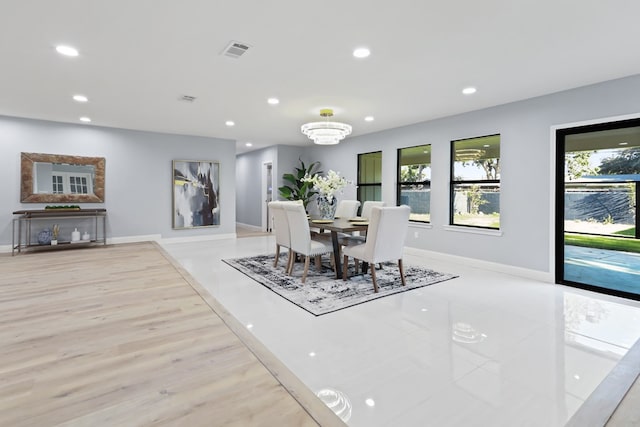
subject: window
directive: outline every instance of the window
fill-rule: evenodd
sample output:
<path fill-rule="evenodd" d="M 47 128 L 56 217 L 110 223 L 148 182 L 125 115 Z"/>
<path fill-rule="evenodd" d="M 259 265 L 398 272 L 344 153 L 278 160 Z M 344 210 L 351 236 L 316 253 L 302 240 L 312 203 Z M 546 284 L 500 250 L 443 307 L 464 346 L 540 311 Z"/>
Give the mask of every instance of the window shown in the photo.
<path fill-rule="evenodd" d="M 500 229 L 500 134 L 481 137 L 452 141 L 451 146 L 451 189 L 450 224 L 456 225 L 496 229 Z"/>
<path fill-rule="evenodd" d="M 425 222 L 430 222 L 430 195 L 431 173 L 431 145 L 422 145 L 420 146 L 398 149 L 397 205 L 407 205 L 411 207 L 410 221 Z"/>
<path fill-rule="evenodd" d="M 382 200 L 381 194 L 382 156 L 382 151 L 377 152 L 358 154 L 358 169 L 357 192 L 357 198 L 362 204 L 366 201 L 378 201 Z"/>
<path fill-rule="evenodd" d="M 89 194 L 93 193 L 91 174 L 83 174 L 64 172 L 52 172 L 53 188 L 53 194 Z"/>
<path fill-rule="evenodd" d="M 53 194 L 61 194 L 64 192 L 63 189 L 62 176 L 57 175 L 53 175 L 52 178 L 53 190 Z"/>

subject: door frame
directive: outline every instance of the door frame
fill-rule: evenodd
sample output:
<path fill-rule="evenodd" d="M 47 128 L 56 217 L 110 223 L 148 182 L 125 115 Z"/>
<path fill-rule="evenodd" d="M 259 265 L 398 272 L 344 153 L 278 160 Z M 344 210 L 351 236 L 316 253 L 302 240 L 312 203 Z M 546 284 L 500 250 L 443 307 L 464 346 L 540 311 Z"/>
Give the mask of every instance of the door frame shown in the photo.
<path fill-rule="evenodd" d="M 273 190 L 274 192 L 273 178 L 274 176 L 273 161 L 269 160 L 262 163 L 261 174 L 261 191 L 260 195 L 261 213 L 261 230 L 269 232 L 271 229 L 269 222 L 267 218 L 268 214 L 268 200 L 266 200 L 267 194 L 268 184 L 268 166 L 272 167 L 271 168 L 271 187 L 272 191 L 271 195 L 273 201 Z"/>
<path fill-rule="evenodd" d="M 564 148 L 559 146 L 558 135 L 562 133 L 568 134 L 569 129 L 586 129 L 591 127 L 595 130 L 606 129 L 608 124 L 616 122 L 622 122 L 640 119 L 640 112 L 626 115 L 615 116 L 562 124 L 551 126 L 550 131 L 550 177 L 550 215 L 549 222 L 550 226 L 549 243 L 549 265 L 553 283 L 567 285 L 611 295 L 634 299 L 638 299 L 637 295 L 596 286 L 564 281 L 559 280 L 563 274 L 564 261 L 560 262 L 561 258 L 564 259 L 564 234 L 558 230 L 564 230 L 564 159 L 560 159 L 559 149 Z"/>

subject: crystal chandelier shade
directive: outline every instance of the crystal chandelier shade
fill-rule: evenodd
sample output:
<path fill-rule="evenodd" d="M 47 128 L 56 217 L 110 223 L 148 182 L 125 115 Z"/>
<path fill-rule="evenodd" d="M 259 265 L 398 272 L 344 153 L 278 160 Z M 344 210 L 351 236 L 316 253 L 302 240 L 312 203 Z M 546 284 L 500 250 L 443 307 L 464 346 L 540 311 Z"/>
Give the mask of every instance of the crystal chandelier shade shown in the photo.
<path fill-rule="evenodd" d="M 323 121 L 325 122 L 314 122 L 303 124 L 300 131 L 316 144 L 323 145 L 332 145 L 337 144 L 352 132 L 352 128 L 350 125 L 338 122 Z M 333 111 L 330 109 L 323 109 L 320 113 L 321 116 L 327 118 L 333 116 Z"/>

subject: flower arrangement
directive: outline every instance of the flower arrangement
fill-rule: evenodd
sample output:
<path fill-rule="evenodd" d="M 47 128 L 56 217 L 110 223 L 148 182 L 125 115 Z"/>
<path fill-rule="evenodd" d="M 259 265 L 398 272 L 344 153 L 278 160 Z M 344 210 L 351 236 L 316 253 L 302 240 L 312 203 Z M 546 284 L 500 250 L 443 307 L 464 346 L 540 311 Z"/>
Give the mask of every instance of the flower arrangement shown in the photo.
<path fill-rule="evenodd" d="M 340 176 L 339 172 L 329 170 L 326 177 L 321 176 L 318 174 L 311 176 L 307 175 L 301 180 L 305 182 L 310 182 L 318 193 L 320 197 L 326 197 L 330 204 L 333 200 L 336 192 L 342 189 L 351 183 L 351 182 Z"/>

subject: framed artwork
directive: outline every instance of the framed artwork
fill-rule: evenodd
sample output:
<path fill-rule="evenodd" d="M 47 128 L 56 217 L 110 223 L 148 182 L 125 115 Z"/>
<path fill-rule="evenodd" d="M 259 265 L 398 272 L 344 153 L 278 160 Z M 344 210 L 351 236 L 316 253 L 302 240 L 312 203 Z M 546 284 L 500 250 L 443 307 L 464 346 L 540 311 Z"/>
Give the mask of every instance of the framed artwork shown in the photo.
<path fill-rule="evenodd" d="M 173 229 L 185 229 L 203 227 L 220 226 L 219 182 L 219 163 L 212 161 L 173 160 Z"/>

